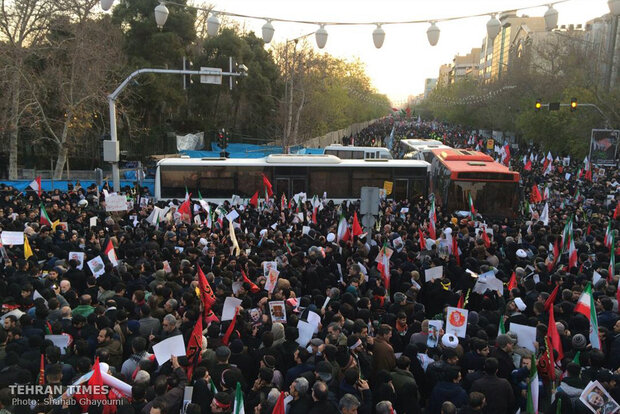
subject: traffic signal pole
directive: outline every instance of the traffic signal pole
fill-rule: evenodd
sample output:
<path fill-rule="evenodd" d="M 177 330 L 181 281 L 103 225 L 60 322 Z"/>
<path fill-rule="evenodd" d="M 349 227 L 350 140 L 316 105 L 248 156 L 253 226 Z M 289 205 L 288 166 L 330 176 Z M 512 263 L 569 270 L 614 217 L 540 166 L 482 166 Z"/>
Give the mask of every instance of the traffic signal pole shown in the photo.
<path fill-rule="evenodd" d="M 580 103 L 579 102 L 578 107 L 588 107 L 593 108 L 602 116 L 606 123 L 607 128 L 611 128 L 611 123 L 609 119 L 603 112 L 596 104 L 588 103 Z M 575 110 L 578 108 L 576 107 L 572 108 L 572 104 L 566 104 L 560 103 L 559 106 L 562 107 L 567 107 L 571 108 Z M 541 107 L 549 108 L 550 104 L 548 103 L 541 103 L 540 106 Z M 537 110 L 540 108 L 536 108 Z"/>

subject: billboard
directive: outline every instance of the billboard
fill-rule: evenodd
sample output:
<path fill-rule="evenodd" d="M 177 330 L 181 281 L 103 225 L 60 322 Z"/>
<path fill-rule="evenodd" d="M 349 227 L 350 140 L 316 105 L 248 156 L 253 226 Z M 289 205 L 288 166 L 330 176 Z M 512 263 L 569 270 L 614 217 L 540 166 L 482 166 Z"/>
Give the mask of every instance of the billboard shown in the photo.
<path fill-rule="evenodd" d="M 620 131 L 616 130 L 596 129 L 592 129 L 590 152 L 589 158 L 593 165 L 616 165 L 616 157 L 618 141 L 619 141 Z"/>

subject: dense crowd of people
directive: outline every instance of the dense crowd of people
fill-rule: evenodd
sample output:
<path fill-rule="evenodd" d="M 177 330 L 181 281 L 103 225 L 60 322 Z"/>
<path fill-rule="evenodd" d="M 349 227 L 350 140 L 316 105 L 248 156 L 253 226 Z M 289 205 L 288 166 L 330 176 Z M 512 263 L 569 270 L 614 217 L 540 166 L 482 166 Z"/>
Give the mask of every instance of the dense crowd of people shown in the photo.
<path fill-rule="evenodd" d="M 39 194 L 0 185 L 0 228 L 7 232 L 23 231 L 28 245 L 2 245 L 0 273 L 3 325 L 0 329 L 0 413 L 45 413 L 104 412 L 158 414 L 231 412 L 239 403 L 238 383 L 245 413 L 279 413 L 283 395 L 287 413 L 426 413 L 430 414 L 531 412 L 532 395 L 536 396 L 539 412 L 586 413 L 590 407 L 579 398 L 592 380 L 602 385 L 587 398 L 600 414 L 614 411 L 613 401 L 620 401 L 620 322 L 617 297 L 618 273 L 615 264 L 615 243 L 608 247 L 609 236 L 617 236 L 618 169 L 596 169 L 580 176 L 581 162 L 553 160 L 554 170 L 543 175 L 543 154 L 530 149 L 512 153 L 511 167 L 520 172 L 526 199 L 536 183 L 546 198 L 503 220 L 477 216 L 458 217 L 436 205 L 436 239 L 430 238 L 428 197 L 382 202 L 375 230 L 345 237 L 338 219 L 343 215 L 352 227 L 358 204 L 320 200 L 318 207 L 309 200 L 283 201 L 279 195 L 258 207 L 223 204 L 225 212 L 238 211 L 240 217 L 230 225 L 224 214 L 210 221 L 203 203 L 190 199 L 193 219 L 174 212 L 184 200 L 177 201 L 161 220 L 151 220 L 154 207 L 165 208 L 168 202 L 140 206 L 139 199 L 128 213 L 106 213 L 104 196 L 95 204 L 96 188 Z M 106 397 L 120 401 L 118 405 L 74 404 L 69 394 L 38 397 L 28 405 L 16 403 L 13 384 L 72 385 L 94 370 L 119 380 Z M 188 351 L 186 356 L 172 356 L 159 365 L 153 347 L 180 334 Z M 446 334 L 446 307 L 460 307 L 468 311 L 465 335 Z M 590 288 L 598 327 L 599 343 L 591 343 L 592 319 L 574 310 L 586 290 Z M 492 271 L 503 284 L 500 290 L 474 291 L 478 276 Z M 392 126 L 378 124 L 360 134 L 360 141 L 385 138 Z M 513 325 L 535 327 L 534 350 L 526 348 Z M 467 147 L 472 134 L 464 130 L 450 129 L 448 143 Z M 554 254 L 554 246 L 565 241 L 568 221 L 577 257 L 575 264 L 564 247 Z M 399 136 L 418 136 L 429 124 L 403 123 Z M 240 300 L 232 319 L 223 320 L 224 303 L 229 296 Z M 550 312 L 554 313 L 561 351 L 548 339 Z M 425 270 L 443 265 L 442 277 L 426 281 Z M 492 232 L 489 241 L 476 229 L 483 220 Z M 100 273 L 86 263 L 96 257 L 104 259 Z M 50 339 L 68 336 L 66 350 Z M 51 225 L 40 223 L 41 202 Z M 197 347 L 193 333 L 197 325 L 203 327 Z M 546 202 L 549 209 L 546 226 L 540 216 Z M 522 156 L 537 160 L 525 171 Z M 302 327 L 309 323 L 316 327 L 310 338 Z M 538 367 L 537 384 L 532 388 L 533 365 Z M 276 263 L 277 273 L 266 271 L 265 263 Z M 551 369 L 539 364 L 550 353 Z M 69 259 L 72 252 L 84 253 L 83 260 Z M 435 321 L 443 321 L 443 328 L 435 332 Z"/>

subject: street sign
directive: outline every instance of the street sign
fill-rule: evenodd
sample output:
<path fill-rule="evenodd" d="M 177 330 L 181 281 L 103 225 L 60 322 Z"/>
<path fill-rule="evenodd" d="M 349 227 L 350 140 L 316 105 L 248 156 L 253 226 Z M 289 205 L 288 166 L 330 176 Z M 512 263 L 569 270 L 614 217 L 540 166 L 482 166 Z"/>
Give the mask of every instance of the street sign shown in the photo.
<path fill-rule="evenodd" d="M 207 74 L 200 76 L 200 82 L 208 84 L 215 84 L 222 85 L 222 68 L 202 67 L 200 69 L 201 72 L 210 72 Z"/>
<path fill-rule="evenodd" d="M 378 215 L 379 213 L 380 196 L 379 191 L 380 189 L 376 187 L 361 187 L 360 208 L 360 214 L 364 215 L 367 214 Z"/>

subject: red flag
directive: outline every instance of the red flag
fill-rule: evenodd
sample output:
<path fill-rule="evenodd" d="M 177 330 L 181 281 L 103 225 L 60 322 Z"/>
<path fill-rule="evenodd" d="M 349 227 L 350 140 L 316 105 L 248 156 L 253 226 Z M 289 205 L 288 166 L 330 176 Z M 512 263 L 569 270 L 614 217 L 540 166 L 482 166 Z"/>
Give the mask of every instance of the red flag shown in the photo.
<path fill-rule="evenodd" d="M 236 323 L 237 316 L 238 312 L 238 308 L 237 308 L 230 324 L 226 331 L 226 332 L 222 340 L 222 343 L 227 346 L 230 342 L 230 338 L 234 330 Z"/>
<path fill-rule="evenodd" d="M 620 201 L 619 201 L 614 211 L 613 218 L 614 219 L 618 219 L 620 216 Z"/>
<path fill-rule="evenodd" d="M 560 285 L 558 284 L 547 299 L 544 304 L 544 310 L 548 310 L 553 307 L 559 288 Z"/>
<path fill-rule="evenodd" d="M 211 310 L 212 305 L 217 301 L 214 295 L 210 285 L 207 279 L 199 265 L 197 263 L 198 272 L 198 276 L 200 296 L 204 308 L 203 313 L 204 318 L 207 322 L 212 321 L 217 321 L 218 319 Z"/>
<path fill-rule="evenodd" d="M 186 353 L 189 363 L 187 367 L 187 373 L 188 381 L 191 381 L 192 375 L 195 368 L 201 361 L 202 343 L 202 319 L 203 318 L 199 317 L 195 325 L 191 335 L 189 339 L 187 348 Z"/>
<path fill-rule="evenodd" d="M 529 171 L 533 170 L 532 169 L 532 161 L 530 160 L 528 160 L 524 167 L 524 170 Z"/>
<path fill-rule="evenodd" d="M 507 286 L 508 290 L 511 291 L 517 287 L 516 274 L 516 273 L 517 272 L 513 271 L 510 279 Z"/>
<path fill-rule="evenodd" d="M 536 184 L 534 184 L 531 191 L 530 198 L 530 202 L 533 203 L 540 203 L 543 199 L 538 187 Z"/>
<path fill-rule="evenodd" d="M 556 361 L 561 361 L 564 356 L 563 351 L 562 344 L 556 324 L 554 316 L 554 309 L 552 304 L 549 309 L 549 315 L 548 330 L 547 335 L 550 340 L 552 347 L 558 354 Z"/>
<path fill-rule="evenodd" d="M 463 309 L 464 308 L 464 304 L 465 296 L 462 292 L 461 294 L 456 307 L 459 308 Z"/>
<path fill-rule="evenodd" d="M 588 162 L 586 168 L 585 176 L 585 180 L 592 182 L 592 167 L 590 163 L 591 162 Z"/>
<path fill-rule="evenodd" d="M 540 377 L 545 381 L 551 381 L 555 380 L 555 370 L 552 353 L 552 347 L 549 340 L 549 336 L 545 336 L 544 340 L 545 344 L 546 351 L 541 354 L 538 360 L 537 366 L 537 370 Z"/>
<path fill-rule="evenodd" d="M 419 228 L 419 240 L 420 250 L 425 250 L 426 248 L 426 241 L 423 233 L 421 228 Z"/>
<path fill-rule="evenodd" d="M 40 368 L 38 382 L 39 385 L 45 385 L 45 359 L 44 354 L 41 354 L 40 359 Z"/>
<path fill-rule="evenodd" d="M 543 165 L 543 166 L 542 170 L 544 171 L 546 170 L 548 166 L 550 161 L 549 160 L 548 158 L 545 158 Z"/>
<path fill-rule="evenodd" d="M 356 211 L 354 213 L 352 227 L 353 236 L 358 236 L 362 234 L 363 232 L 362 228 L 358 220 Z"/>
<path fill-rule="evenodd" d="M 258 206 L 258 189 L 253 196 L 251 198 L 249 202 L 254 208 L 257 208 Z"/>
<path fill-rule="evenodd" d="M 191 202 L 190 198 L 188 198 L 181 204 L 177 210 L 181 217 L 181 221 L 189 223 L 191 223 L 192 217 L 191 206 Z M 191 193 L 190 196 L 191 198 Z"/>
<path fill-rule="evenodd" d="M 243 278 L 244 282 L 250 284 L 250 290 L 252 293 L 256 293 L 260 291 L 260 288 L 248 278 L 244 270 L 242 268 L 241 270 L 241 274 Z"/>
<path fill-rule="evenodd" d="M 587 230 L 586 231 L 586 235 L 590 235 L 591 231 L 591 224 L 588 224 Z M 615 213 L 614 214 L 615 216 Z"/>
<path fill-rule="evenodd" d="M 88 386 L 96 386 L 101 387 L 104 385 L 100 369 L 99 357 L 96 357 L 93 369 L 93 373 L 91 377 L 88 382 Z M 90 396 L 92 400 L 106 400 L 107 396 L 103 393 L 96 389 L 93 390 L 96 392 L 92 392 Z"/>
<path fill-rule="evenodd" d="M 272 185 L 269 180 L 266 176 L 265 174 L 262 174 L 263 185 L 264 185 L 266 192 L 267 190 L 267 195 L 270 197 L 274 196 L 273 195 Z"/>
<path fill-rule="evenodd" d="M 486 227 L 483 226 L 482 233 L 482 239 L 486 248 L 490 248 L 491 246 L 491 242 L 489 238 L 488 234 L 486 231 Z"/>
<path fill-rule="evenodd" d="M 42 193 L 41 180 L 41 176 L 37 176 L 29 185 L 32 189 L 36 191 L 40 199 Z"/>
<path fill-rule="evenodd" d="M 284 391 L 281 391 L 280 396 L 279 396 L 277 401 L 272 412 L 272 414 L 285 414 L 285 410 L 284 397 L 285 399 Z"/>
<path fill-rule="evenodd" d="M 317 213 L 318 207 L 313 207 L 312 216 L 312 222 L 315 224 L 317 224 Z"/>
<path fill-rule="evenodd" d="M 457 265 L 461 265 L 459 250 L 457 238 L 453 236 L 452 239 L 452 252 L 455 257 Z"/>

